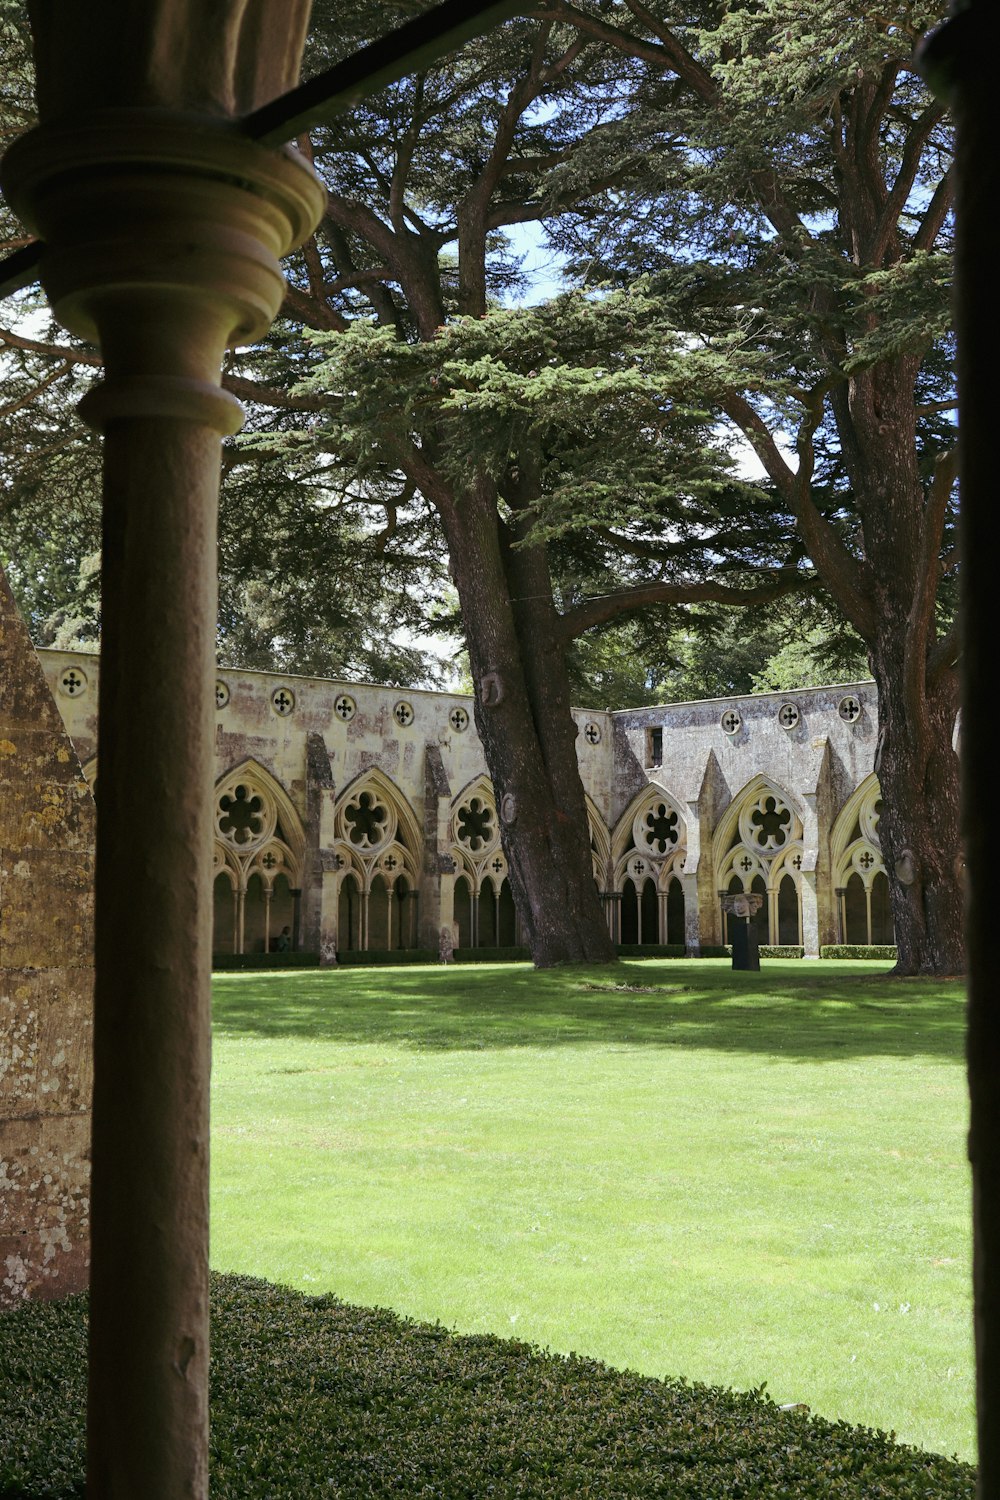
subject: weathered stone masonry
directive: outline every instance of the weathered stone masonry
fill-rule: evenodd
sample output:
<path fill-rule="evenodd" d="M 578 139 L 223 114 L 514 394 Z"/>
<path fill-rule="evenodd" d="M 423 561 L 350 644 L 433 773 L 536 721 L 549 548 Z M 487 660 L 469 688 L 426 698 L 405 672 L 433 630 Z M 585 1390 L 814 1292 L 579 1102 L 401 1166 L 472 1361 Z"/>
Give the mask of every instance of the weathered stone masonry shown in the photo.
<path fill-rule="evenodd" d="M 5 580 L 0 575 L 0 1308 L 26 1297 L 62 1296 L 86 1286 L 88 1265 L 91 1051 L 94 804 L 79 764 Z"/>
<path fill-rule="evenodd" d="M 467 698 L 454 694 L 220 669 L 216 689 L 215 951 L 220 954 L 263 952 L 290 943 L 332 961 L 337 951 L 437 947 L 442 925 L 452 926 L 458 946 L 506 946 L 519 938 L 492 791 Z M 726 940 L 721 894 L 752 889 L 765 897 L 757 920 L 760 940 L 799 946 L 811 957 L 826 943 L 892 941 L 887 883 L 878 842 L 879 792 L 873 770 L 877 723 L 874 686 L 864 683 L 625 711 L 576 710 L 579 755 L 590 819 L 594 873 L 613 937 L 624 944 L 676 943 L 693 953 Z M 97 776 L 96 709 L 97 657 L 44 650 L 42 665 L 89 778 Z M 135 838 L 156 841 L 156 817 L 151 817 Z"/>

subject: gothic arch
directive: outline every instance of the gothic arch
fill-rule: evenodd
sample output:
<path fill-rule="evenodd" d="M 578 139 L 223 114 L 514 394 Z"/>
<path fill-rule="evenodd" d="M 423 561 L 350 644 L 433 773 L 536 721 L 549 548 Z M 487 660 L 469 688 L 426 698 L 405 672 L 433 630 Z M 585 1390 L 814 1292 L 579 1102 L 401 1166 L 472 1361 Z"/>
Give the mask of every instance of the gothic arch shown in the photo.
<path fill-rule="evenodd" d="M 346 834 L 346 841 L 353 851 L 363 854 L 368 850 L 385 847 L 389 837 L 402 844 L 414 858 L 419 858 L 422 842 L 420 823 L 409 801 L 392 780 L 379 767 L 369 767 L 353 778 L 343 789 L 337 800 L 335 815 L 338 837 Z M 360 836 L 360 824 L 347 822 L 346 813 L 352 802 L 366 792 L 387 805 L 389 819 L 383 827 L 383 839 Z"/>
<path fill-rule="evenodd" d="M 894 942 L 894 937 L 889 899 L 889 887 L 878 832 L 882 793 L 877 778 L 873 772 L 852 792 L 836 820 L 831 839 L 831 856 L 838 915 L 839 937 L 842 942 L 864 944 Z"/>
<path fill-rule="evenodd" d="M 484 772 L 469 781 L 453 799 L 450 819 L 451 851 L 458 870 L 466 873 L 474 896 L 478 894 L 485 880 L 497 876 L 501 881 L 508 874 L 506 858 L 501 847 L 499 819 L 491 780 Z"/>
<path fill-rule="evenodd" d="M 337 887 L 338 946 L 346 951 L 416 947 L 417 938 L 417 903 L 422 841 L 418 820 L 407 798 L 382 770 L 370 766 L 351 780 L 343 790 L 334 808 L 335 847 L 339 876 Z"/>
<path fill-rule="evenodd" d="M 761 772 L 750 780 L 733 799 L 717 826 L 712 844 L 715 886 L 720 895 L 743 892 L 760 894 L 763 899 L 756 921 L 763 942 L 800 944 L 802 931 L 800 871 L 803 851 L 803 811 L 795 798 L 770 777 Z M 723 913 L 723 932 L 727 933 L 727 918 Z"/>
<path fill-rule="evenodd" d="M 520 935 L 509 878 L 509 868 L 500 837 L 500 822 L 491 780 L 484 772 L 469 781 L 452 800 L 450 821 L 451 853 L 457 872 L 455 883 L 456 909 L 460 946 L 506 947 L 516 943 Z"/>
<path fill-rule="evenodd" d="M 258 762 L 251 757 L 219 778 L 215 785 L 213 863 L 214 915 L 213 951 L 220 953 L 270 952 L 279 934 L 287 931 L 289 946 L 297 934 L 298 916 L 297 904 L 302 882 L 305 836 L 297 810 L 281 784 Z"/>
<path fill-rule="evenodd" d="M 686 844 L 686 816 L 680 803 L 657 782 L 651 782 L 634 797 L 618 820 L 611 841 L 611 852 L 617 877 L 624 860 L 635 852 L 654 864 L 661 875 L 682 860 Z"/>
<path fill-rule="evenodd" d="M 592 797 L 585 792 L 585 800 L 594 875 L 599 890 L 604 890 L 611 876 L 611 837 L 607 826 Z"/>
<path fill-rule="evenodd" d="M 686 857 L 686 819 L 681 804 L 656 781 L 643 788 L 631 801 L 617 823 L 611 842 L 612 870 L 613 934 L 623 945 L 685 942 L 684 898 L 680 878 Z"/>

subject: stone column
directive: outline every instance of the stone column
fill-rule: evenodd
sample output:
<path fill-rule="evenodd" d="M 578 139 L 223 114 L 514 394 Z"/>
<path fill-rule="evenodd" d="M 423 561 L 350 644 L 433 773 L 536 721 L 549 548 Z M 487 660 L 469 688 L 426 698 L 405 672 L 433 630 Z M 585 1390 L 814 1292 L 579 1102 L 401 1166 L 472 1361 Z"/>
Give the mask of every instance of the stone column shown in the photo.
<path fill-rule="evenodd" d="M 697 872 L 689 873 L 685 863 L 685 871 L 680 876 L 684 899 L 685 946 L 688 957 L 700 957 L 702 942 L 702 931 Z"/>
<path fill-rule="evenodd" d="M 821 940 L 816 869 L 808 867 L 807 858 L 803 858 L 800 874 L 799 892 L 801 915 L 803 954 L 805 959 L 818 959 Z"/>
<path fill-rule="evenodd" d="M 248 143 L 226 122 L 174 110 L 103 109 L 34 131 L 12 146 L 5 163 L 5 188 L 18 213 L 44 238 L 43 284 L 59 321 L 102 347 L 107 378 L 83 401 L 82 414 L 105 434 L 102 658 L 99 723 L 101 785 L 96 864 L 95 1066 L 88 1493 L 105 1500 L 177 1500 L 207 1493 L 209 980 L 211 959 L 216 515 L 222 435 L 240 426 L 240 405 L 219 386 L 224 349 L 262 336 L 280 305 L 284 285 L 277 258 L 312 230 L 322 208 L 322 189 L 300 159 Z M 138 837 L 154 825 L 155 841 Z"/>
<path fill-rule="evenodd" d="M 422 861 L 419 879 L 419 946 L 438 952 L 442 925 L 452 925 L 454 881 L 454 862 L 449 851 L 450 804 L 452 795 L 439 744 L 429 742 L 425 745 Z"/>

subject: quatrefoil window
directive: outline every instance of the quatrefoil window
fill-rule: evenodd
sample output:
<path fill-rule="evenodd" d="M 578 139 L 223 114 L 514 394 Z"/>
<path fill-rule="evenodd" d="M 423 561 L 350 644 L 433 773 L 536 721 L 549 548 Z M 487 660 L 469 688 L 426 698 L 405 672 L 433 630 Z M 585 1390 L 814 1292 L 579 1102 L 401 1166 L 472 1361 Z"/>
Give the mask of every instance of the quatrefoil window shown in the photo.
<path fill-rule="evenodd" d="M 360 848 L 374 848 L 384 839 L 388 825 L 388 811 L 371 792 L 364 791 L 344 810 L 344 820 L 350 842 Z"/>
<path fill-rule="evenodd" d="M 85 673 L 82 669 L 75 667 L 67 667 L 62 673 L 59 679 L 59 689 L 68 697 L 75 698 L 83 695 L 87 687 L 87 678 Z"/>
<path fill-rule="evenodd" d="M 665 854 L 669 848 L 678 842 L 678 814 L 662 802 L 654 805 L 646 814 L 644 820 L 644 841 L 650 848 L 661 855 Z"/>
<path fill-rule="evenodd" d="M 457 821 L 457 840 L 475 853 L 487 847 L 495 837 L 494 812 L 491 806 L 479 797 L 474 797 L 459 809 Z"/>
<path fill-rule="evenodd" d="M 449 722 L 454 730 L 458 732 L 463 732 L 467 729 L 469 722 L 469 716 L 467 711 L 460 706 L 456 706 L 450 711 L 449 718 Z"/>
<path fill-rule="evenodd" d="M 791 821 L 791 814 L 788 808 L 781 805 L 774 796 L 763 798 L 761 804 L 753 812 L 750 820 L 755 829 L 754 840 L 762 849 L 779 849 L 786 841 Z"/>
<path fill-rule="evenodd" d="M 229 793 L 224 794 L 219 800 L 220 815 L 218 825 L 220 833 L 237 845 L 245 845 L 251 843 L 261 835 L 264 826 L 265 810 L 263 799 L 244 784 L 239 784 Z"/>

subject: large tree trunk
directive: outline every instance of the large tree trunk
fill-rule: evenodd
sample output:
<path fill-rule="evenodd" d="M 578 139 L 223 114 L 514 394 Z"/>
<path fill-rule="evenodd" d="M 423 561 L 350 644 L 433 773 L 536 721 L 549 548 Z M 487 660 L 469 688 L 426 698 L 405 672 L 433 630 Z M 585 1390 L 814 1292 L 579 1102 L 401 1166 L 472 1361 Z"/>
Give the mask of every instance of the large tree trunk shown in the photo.
<path fill-rule="evenodd" d="M 932 696 L 926 698 L 926 726 L 916 723 L 901 682 L 900 651 L 883 637 L 874 645 L 872 660 L 878 691 L 880 735 L 876 768 L 883 796 L 879 833 L 889 881 L 898 953 L 897 974 L 959 974 L 965 970 L 959 807 L 959 760 L 951 744 L 958 707 L 958 686 L 954 672 L 948 671 Z"/>
<path fill-rule="evenodd" d="M 879 833 L 889 881 L 898 953 L 897 974 L 958 974 L 965 970 L 959 763 L 953 742 L 959 699 L 957 671 L 934 658 L 941 649 L 934 619 L 947 482 L 926 488 L 919 470 L 913 390 L 917 360 L 897 360 L 860 372 L 849 381 L 849 412 L 838 412 L 845 455 L 863 525 L 865 587 L 875 607 L 865 633 L 877 687 L 880 729 L 876 766 L 883 802 Z"/>
<path fill-rule="evenodd" d="M 614 953 L 593 875 L 584 792 L 578 767 L 564 653 L 544 553 L 540 547 L 510 548 L 491 485 L 484 479 L 441 509 L 462 611 L 475 689 L 475 719 L 494 789 L 514 901 L 536 965 L 613 961 Z"/>

